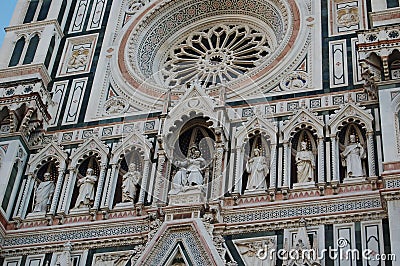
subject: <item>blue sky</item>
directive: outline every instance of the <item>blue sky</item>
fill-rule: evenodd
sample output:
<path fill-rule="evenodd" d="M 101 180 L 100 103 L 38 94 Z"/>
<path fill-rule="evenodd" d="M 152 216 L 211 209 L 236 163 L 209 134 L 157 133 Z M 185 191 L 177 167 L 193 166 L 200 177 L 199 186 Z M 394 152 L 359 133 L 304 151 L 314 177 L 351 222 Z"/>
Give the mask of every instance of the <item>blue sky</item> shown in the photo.
<path fill-rule="evenodd" d="M 8 26 L 14 10 L 17 0 L 0 0 L 0 8 L 1 12 L 0 19 L 0 44 L 4 43 L 3 42 L 4 36 L 5 34 L 4 27 Z"/>

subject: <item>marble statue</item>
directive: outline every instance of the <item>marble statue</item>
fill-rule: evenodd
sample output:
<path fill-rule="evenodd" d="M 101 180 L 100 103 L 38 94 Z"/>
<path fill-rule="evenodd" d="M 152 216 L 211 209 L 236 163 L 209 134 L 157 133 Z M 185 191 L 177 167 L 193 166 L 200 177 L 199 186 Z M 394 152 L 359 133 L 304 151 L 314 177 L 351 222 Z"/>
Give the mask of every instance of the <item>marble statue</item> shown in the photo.
<path fill-rule="evenodd" d="M 267 188 L 266 179 L 266 177 L 269 172 L 269 168 L 267 163 L 267 159 L 266 157 L 261 155 L 261 150 L 256 148 L 253 152 L 253 157 L 249 159 L 247 163 L 246 164 L 246 170 L 249 174 L 247 183 L 246 190 L 262 190 Z"/>
<path fill-rule="evenodd" d="M 346 172 L 347 176 L 345 177 L 360 177 L 364 176 L 364 174 L 361 160 L 365 158 L 365 151 L 361 144 L 358 142 L 356 142 L 356 136 L 354 135 L 350 135 L 349 138 L 350 142 L 349 143 L 341 154 L 342 158 L 342 165 L 346 167 Z"/>
<path fill-rule="evenodd" d="M 78 180 L 77 185 L 79 188 L 79 194 L 76 201 L 75 208 L 87 207 L 90 206 L 93 201 L 94 201 L 95 191 L 94 185 L 97 180 L 97 176 L 93 175 L 94 171 L 93 169 L 89 168 L 87 170 L 86 176 L 83 177 Z"/>
<path fill-rule="evenodd" d="M 34 203 L 33 212 L 46 212 L 47 210 L 47 206 L 51 204 L 51 200 L 55 189 L 55 185 L 51 177 L 50 173 L 45 173 L 44 176 L 44 180 L 36 187 L 34 197 Z"/>
<path fill-rule="evenodd" d="M 297 167 L 297 182 L 300 183 L 310 182 L 314 180 L 315 162 L 314 156 L 312 152 L 308 150 L 307 149 L 307 143 L 303 141 L 303 142 L 300 143 L 301 147 L 300 151 L 298 151 L 296 155 L 295 160 Z"/>
<path fill-rule="evenodd" d="M 201 157 L 201 153 L 199 150 L 195 150 L 192 155 L 192 157 L 187 160 L 187 165 L 188 165 L 187 169 L 188 177 L 188 184 L 192 186 L 198 185 L 202 185 L 203 183 L 203 176 L 201 172 L 205 169 L 202 167 L 204 167 L 206 163 L 205 159 Z"/>
<path fill-rule="evenodd" d="M 129 168 L 128 172 L 123 176 L 122 181 L 123 179 L 122 188 L 122 202 L 134 202 L 136 195 L 137 191 L 137 187 L 136 187 L 139 183 L 141 179 L 141 174 L 140 172 L 136 170 L 136 164 L 134 163 L 130 163 L 128 168 Z"/>
<path fill-rule="evenodd" d="M 180 168 L 175 174 L 172 180 L 172 188 L 169 194 L 177 194 L 182 191 L 184 191 L 191 187 L 199 186 L 203 185 L 204 180 L 202 173 L 206 164 L 205 159 L 201 157 L 201 153 L 196 146 L 196 148 L 191 148 L 190 151 L 191 155 L 186 160 L 182 161 L 176 161 L 174 164 Z"/>

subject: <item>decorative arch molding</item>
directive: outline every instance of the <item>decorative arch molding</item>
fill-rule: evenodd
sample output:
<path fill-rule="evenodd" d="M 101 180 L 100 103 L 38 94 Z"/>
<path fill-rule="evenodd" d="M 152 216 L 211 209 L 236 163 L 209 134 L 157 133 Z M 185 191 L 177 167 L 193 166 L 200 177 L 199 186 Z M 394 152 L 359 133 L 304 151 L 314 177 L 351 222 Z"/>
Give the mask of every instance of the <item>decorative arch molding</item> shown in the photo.
<path fill-rule="evenodd" d="M 270 142 L 270 159 L 269 157 L 270 165 L 270 183 L 270 188 L 275 188 L 276 186 L 275 177 L 276 179 L 276 166 L 277 146 L 278 142 L 277 135 L 278 130 L 276 125 L 272 122 L 266 119 L 262 116 L 254 116 L 246 122 L 236 131 L 235 135 L 236 143 L 236 171 L 234 183 L 235 187 L 235 193 L 242 191 L 243 182 L 241 178 L 244 170 L 245 150 L 245 146 L 249 139 L 249 134 L 254 134 L 258 133 L 267 138 Z"/>
<path fill-rule="evenodd" d="M 59 164 L 59 168 L 61 169 L 65 169 L 67 165 L 66 163 L 68 156 L 66 152 L 64 151 L 62 147 L 53 142 L 49 144 L 38 153 L 34 155 L 31 156 L 31 158 L 28 163 L 29 167 L 28 174 L 32 174 L 35 175 L 39 169 L 39 168 L 43 166 L 43 161 L 46 161 L 46 164 L 49 159 L 53 159 L 57 161 Z"/>
<path fill-rule="evenodd" d="M 206 117 L 212 123 L 209 127 L 217 132 L 221 132 L 225 140 L 229 134 L 226 130 L 230 127 L 225 124 L 230 121 L 225 121 L 225 116 L 217 112 L 217 105 L 213 99 L 208 95 L 198 82 L 194 82 L 182 98 L 180 99 L 178 104 L 171 109 L 166 118 L 164 124 L 164 129 L 162 134 L 163 142 L 167 151 L 171 151 L 178 136 L 176 134 L 179 126 L 184 124 L 192 118 L 201 117 Z M 223 127 L 219 125 L 226 125 Z"/>
<path fill-rule="evenodd" d="M 110 161 L 111 164 L 116 164 L 120 160 L 123 155 L 124 154 L 130 152 L 133 148 L 137 149 L 144 160 L 149 159 L 150 159 L 150 151 L 152 147 L 151 143 L 141 134 L 138 133 L 140 132 L 133 132 L 122 140 L 118 145 L 112 152 L 112 157 Z"/>
<path fill-rule="evenodd" d="M 359 125 L 367 131 L 365 132 L 373 132 L 373 116 L 364 108 L 366 107 L 361 107 L 352 102 L 345 105 L 340 109 L 334 112 L 336 114 L 331 115 L 329 120 L 328 125 L 330 129 L 330 135 L 337 135 L 339 131 L 340 131 L 342 127 L 350 122 L 355 123 Z"/>
<path fill-rule="evenodd" d="M 309 110 L 305 108 L 301 108 L 290 120 L 285 121 L 282 128 L 283 140 L 283 181 L 282 186 L 286 188 L 290 187 L 291 173 L 291 162 L 292 158 L 291 153 L 292 152 L 291 141 L 295 134 L 302 130 L 306 130 L 310 131 L 312 135 L 316 137 L 318 165 L 317 174 L 317 183 L 324 183 L 325 173 L 325 161 L 324 138 L 324 123 L 322 118 L 313 113 Z"/>
<path fill-rule="evenodd" d="M 368 170 L 370 177 L 376 177 L 375 160 L 374 133 L 373 126 L 373 121 L 374 119 L 370 112 L 369 112 L 363 107 L 356 105 L 353 101 L 349 101 L 347 104 L 342 106 L 339 110 L 335 111 L 335 114 L 331 115 L 328 124 L 329 129 L 330 133 L 331 143 L 331 150 L 332 177 L 333 181 L 339 182 L 339 160 L 340 156 L 339 149 L 339 137 L 338 135 L 342 128 L 348 124 L 353 123 L 358 125 L 366 131 L 367 152 L 368 160 Z"/>
<path fill-rule="evenodd" d="M 97 154 L 99 158 L 100 173 L 98 178 L 95 197 L 94 201 L 93 206 L 90 210 L 90 212 L 97 210 L 99 207 L 104 184 L 104 182 L 107 170 L 108 159 L 108 147 L 102 142 L 98 138 L 92 137 L 79 146 L 77 149 L 72 152 L 68 178 L 64 182 L 64 189 L 62 198 L 59 205 L 58 212 L 62 215 L 68 213 L 74 189 L 78 175 L 78 165 L 86 159 L 85 156 L 88 156 L 91 152 Z M 73 211 L 81 211 L 78 209 Z"/>
<path fill-rule="evenodd" d="M 171 130 L 173 128 L 176 121 L 182 121 L 183 116 L 187 116 L 194 112 L 195 114 L 209 117 L 213 122 L 213 126 L 215 126 L 215 122 L 219 120 L 218 119 L 215 112 L 216 104 L 200 85 L 199 83 L 192 83 L 188 91 L 182 96 L 177 105 L 173 107 L 167 116 L 164 126 L 165 130 L 164 132 L 164 136 L 173 133 Z"/>
<path fill-rule="evenodd" d="M 121 166 L 121 160 L 123 159 L 124 155 L 133 151 L 136 150 L 143 159 L 143 169 L 141 169 L 142 177 L 141 183 L 141 187 L 137 204 L 143 204 L 145 197 L 145 193 L 147 186 L 152 163 L 151 162 L 151 155 L 150 151 L 152 147 L 151 143 L 143 135 L 138 132 L 133 132 L 128 136 L 121 141 L 116 148 L 112 153 L 112 157 L 110 161 L 111 169 L 107 175 L 105 183 L 104 196 L 102 199 L 100 207 L 104 210 L 112 209 L 114 196 L 117 186 L 118 173 Z"/>
<path fill-rule="evenodd" d="M 278 130 L 276 124 L 268 120 L 261 116 L 254 116 L 245 123 L 242 127 L 238 128 L 235 135 L 237 148 L 240 144 L 242 148 L 243 147 L 249 134 L 254 133 L 258 131 L 263 135 L 267 136 L 270 140 L 272 145 L 273 144 L 277 145 L 277 134 Z"/>
<path fill-rule="evenodd" d="M 101 159 L 100 163 L 102 164 L 106 164 L 107 163 L 108 155 L 108 147 L 102 142 L 97 138 L 91 138 L 87 140 L 82 144 L 82 145 L 72 152 L 71 157 L 71 166 L 75 166 L 79 164 L 81 159 L 82 160 L 83 160 L 85 155 L 89 154 L 89 152 L 96 152 L 100 155 Z"/>
<path fill-rule="evenodd" d="M 56 210 L 57 206 L 59 200 L 67 166 L 68 154 L 64 151 L 62 147 L 53 142 L 49 144 L 38 153 L 34 155 L 32 155 L 28 163 L 28 168 L 27 172 L 28 176 L 18 204 L 19 208 L 15 216 L 20 218 L 26 215 L 30 199 L 34 189 L 35 183 L 39 181 L 37 181 L 37 174 L 40 168 L 45 165 L 51 161 L 54 161 L 57 165 L 58 175 L 56 179 L 55 189 L 51 201 L 50 210 L 42 216 L 49 215 L 54 215 Z"/>
<path fill-rule="evenodd" d="M 283 127 L 282 126 L 283 140 L 285 142 L 289 142 L 292 137 L 300 130 L 304 129 L 308 129 L 318 138 L 324 138 L 324 123 L 321 117 L 316 115 L 307 109 L 302 108 L 289 120 L 285 121 Z"/>

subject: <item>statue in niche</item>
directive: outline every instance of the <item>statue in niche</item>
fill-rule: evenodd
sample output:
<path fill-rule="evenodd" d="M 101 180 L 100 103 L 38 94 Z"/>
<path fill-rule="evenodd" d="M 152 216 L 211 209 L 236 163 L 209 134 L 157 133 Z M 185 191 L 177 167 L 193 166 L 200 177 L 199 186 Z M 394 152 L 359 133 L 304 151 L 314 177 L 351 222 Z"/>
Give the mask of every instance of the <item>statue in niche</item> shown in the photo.
<path fill-rule="evenodd" d="M 95 191 L 94 187 L 96 180 L 97 182 L 97 177 L 93 174 L 94 170 L 88 167 L 86 175 L 78 180 L 77 185 L 79 188 L 79 194 L 76 201 L 75 208 L 89 207 L 92 203 L 94 201 Z"/>
<path fill-rule="evenodd" d="M 249 159 L 247 163 L 246 164 L 246 170 L 249 174 L 246 190 L 252 191 L 253 190 L 263 190 L 267 188 L 266 180 L 266 176 L 267 176 L 269 172 L 269 168 L 267 163 L 267 159 L 266 157 L 261 155 L 261 150 L 256 148 L 253 152 L 253 157 Z"/>
<path fill-rule="evenodd" d="M 55 185 L 53 180 L 51 180 L 51 176 L 50 173 L 45 173 L 44 176 L 44 180 L 41 182 L 39 184 L 36 188 L 34 193 L 34 203 L 33 212 L 47 212 L 47 207 L 51 204 L 51 200 L 55 190 Z"/>
<path fill-rule="evenodd" d="M 360 177 L 364 176 L 364 174 L 361 160 L 365 158 L 366 156 L 365 151 L 361 144 L 360 143 L 356 141 L 356 136 L 352 134 L 352 135 L 349 136 L 349 143 L 345 148 L 345 150 L 341 153 L 342 159 L 342 164 L 345 168 L 346 166 L 346 171 L 347 177 Z"/>
<path fill-rule="evenodd" d="M 307 142 L 302 141 L 300 144 L 301 145 L 300 149 L 297 153 L 295 158 L 295 162 L 297 166 L 297 182 L 300 183 L 310 182 L 314 180 L 315 162 L 314 156 L 312 152 L 311 151 L 307 149 Z"/>
<path fill-rule="evenodd" d="M 123 179 L 122 188 L 122 202 L 131 202 L 133 203 L 135 199 L 137 191 L 137 187 L 136 187 L 139 183 L 141 179 L 141 174 L 140 172 L 136 170 L 136 164 L 134 163 L 130 163 L 128 168 L 129 168 L 128 172 L 123 176 L 122 181 Z"/>
<path fill-rule="evenodd" d="M 192 147 L 190 150 L 190 156 L 186 160 L 182 161 L 176 161 L 175 165 L 181 168 L 175 173 L 175 174 L 172 180 L 172 189 L 169 194 L 177 194 L 190 188 L 195 187 L 202 186 L 204 182 L 202 172 L 205 168 L 206 163 L 205 159 L 201 157 L 201 151 L 196 147 Z"/>

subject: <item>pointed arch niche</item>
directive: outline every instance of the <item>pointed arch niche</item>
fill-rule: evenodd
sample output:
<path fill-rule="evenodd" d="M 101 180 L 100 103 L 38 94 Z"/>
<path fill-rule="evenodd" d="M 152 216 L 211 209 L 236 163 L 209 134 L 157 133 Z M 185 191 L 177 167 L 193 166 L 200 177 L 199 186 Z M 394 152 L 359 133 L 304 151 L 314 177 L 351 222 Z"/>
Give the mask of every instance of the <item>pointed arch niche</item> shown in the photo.
<path fill-rule="evenodd" d="M 61 190 L 66 171 L 68 155 L 63 150 L 61 147 L 54 143 L 50 143 L 39 153 L 31 156 L 28 164 L 29 166 L 28 175 L 24 189 L 21 193 L 19 202 L 18 203 L 14 217 L 20 218 L 25 217 L 25 213 L 31 213 L 32 217 L 32 210 L 34 199 L 35 187 L 43 181 L 45 173 L 49 173 L 51 179 L 54 183 L 55 187 L 50 203 L 51 203 L 45 213 L 38 214 L 44 218 L 45 214 L 54 215 L 60 198 Z M 35 218 L 38 215 L 33 215 Z"/>
<path fill-rule="evenodd" d="M 235 145 L 236 153 L 236 170 L 235 179 L 233 183 L 234 187 L 234 192 L 242 194 L 245 192 L 249 174 L 245 169 L 246 163 L 252 155 L 255 149 L 259 149 L 262 156 L 266 157 L 267 164 L 269 168 L 269 172 L 266 178 L 267 187 L 273 189 L 276 187 L 276 170 L 277 148 L 277 127 L 271 122 L 260 116 L 254 116 L 241 127 L 238 130 L 235 137 L 236 141 Z"/>
<path fill-rule="evenodd" d="M 206 166 L 203 175 L 204 180 L 203 184 L 207 184 L 206 197 L 216 199 L 223 193 L 223 175 L 227 158 L 224 146 L 229 138 L 229 118 L 223 108 L 217 106 L 215 100 L 209 96 L 199 82 L 193 82 L 179 101 L 170 111 L 165 120 L 162 135 L 162 141 L 165 154 L 167 158 L 164 158 L 164 154 L 159 154 L 158 159 L 163 163 L 158 165 L 157 178 L 161 178 L 165 161 L 168 177 L 172 179 L 177 168 L 172 164 L 177 160 L 184 160 L 188 156 L 190 148 L 197 146 L 206 162 Z M 170 189 L 170 184 L 166 189 L 156 188 L 160 190 L 160 200 L 166 202 L 167 193 Z"/>
<path fill-rule="evenodd" d="M 90 151 L 89 153 L 84 155 L 82 159 L 78 160 L 79 165 L 76 174 L 76 180 L 71 199 L 70 208 L 71 209 L 78 209 L 80 204 L 81 203 L 77 202 L 78 197 L 79 193 L 78 180 L 79 180 L 87 175 L 88 168 L 93 170 L 93 175 L 97 177 L 98 179 L 100 172 L 100 165 L 101 157 L 98 153 Z M 95 194 L 97 190 L 98 192 L 98 184 L 99 180 L 97 179 L 98 180 L 95 182 L 94 186 Z M 86 207 L 91 208 L 92 208 L 94 203 L 94 199 L 93 197 L 93 202 L 90 202 L 89 206 Z"/>
<path fill-rule="evenodd" d="M 65 180 L 64 185 L 63 199 L 59 207 L 58 212 L 62 214 L 68 213 L 70 209 L 75 211 L 73 212 L 88 211 L 88 208 L 74 208 L 79 194 L 79 189 L 77 186 L 78 179 L 87 175 L 87 169 L 90 168 L 94 170 L 93 173 L 97 178 L 95 186 L 95 196 L 93 201 L 90 206 L 90 210 L 96 210 L 99 208 L 101 196 L 103 189 L 104 181 L 107 170 L 108 156 L 108 147 L 96 138 L 91 138 L 86 141 L 72 153 L 68 176 Z"/>
<path fill-rule="evenodd" d="M 140 132 L 133 132 L 132 134 L 123 139 L 123 140 L 113 152 L 112 157 L 110 162 L 111 170 L 107 176 L 105 184 L 104 195 L 101 204 L 101 209 L 105 210 L 109 210 L 115 207 L 125 207 L 122 203 L 122 176 L 128 172 L 128 167 L 130 163 L 135 163 L 136 168 L 135 170 L 140 172 L 142 177 L 137 188 L 136 197 L 134 203 L 137 205 L 143 205 L 149 200 L 147 191 L 149 190 L 148 185 L 149 177 L 152 167 L 151 156 L 151 152 L 153 149 L 152 145 Z M 129 205 L 130 208 L 133 205 Z"/>
<path fill-rule="evenodd" d="M 366 176 L 372 177 L 376 176 L 374 139 L 373 122 L 373 116 L 364 108 L 360 107 L 351 101 L 345 105 L 333 115 L 332 115 L 328 124 L 330 128 L 331 147 L 332 180 L 337 182 L 342 181 L 346 178 L 345 171 L 341 162 L 342 158 L 341 153 L 349 143 L 350 135 L 355 135 L 356 139 L 363 147 L 366 153 L 366 159 L 362 162 L 364 170 Z"/>
<path fill-rule="evenodd" d="M 284 122 L 282 129 L 283 137 L 283 174 L 282 187 L 293 187 L 294 184 L 299 185 L 298 183 L 297 168 L 295 160 L 296 154 L 301 150 L 301 142 L 306 142 L 306 148 L 313 153 L 315 165 L 314 175 L 312 179 L 309 183 L 325 183 L 325 166 L 324 162 L 325 158 L 324 141 L 324 125 L 322 119 L 306 109 L 301 109 L 289 120 Z"/>
<path fill-rule="evenodd" d="M 173 143 L 172 156 L 170 175 L 169 174 L 170 186 L 174 176 L 178 169 L 174 164 L 177 161 L 185 161 L 191 154 L 191 150 L 195 147 L 199 149 L 201 154 L 201 157 L 205 159 L 204 171 L 203 172 L 203 184 L 207 186 L 206 195 L 208 199 L 212 189 L 211 185 L 213 181 L 214 166 L 215 164 L 214 160 L 215 156 L 215 145 L 216 137 L 214 129 L 211 127 L 213 123 L 210 121 L 209 117 L 201 117 L 193 115 L 193 118 L 188 117 L 187 121 L 183 125 L 175 124 L 177 127 L 176 133 L 170 136 L 173 138 L 170 143 Z"/>
<path fill-rule="evenodd" d="M 298 172 L 296 158 L 297 154 L 302 151 L 302 142 L 306 143 L 306 151 L 311 151 L 312 155 L 313 163 L 315 168 L 311 170 L 312 174 L 311 176 L 311 180 L 306 180 L 310 183 L 315 183 L 317 175 L 316 168 L 316 164 L 318 157 L 318 148 L 317 144 L 318 138 L 316 133 L 316 129 L 310 126 L 304 127 L 304 124 L 303 127 L 297 129 L 297 132 L 293 136 L 291 143 L 291 162 L 290 166 L 291 172 L 291 177 L 290 184 L 294 185 L 300 184 L 301 182 Z"/>

